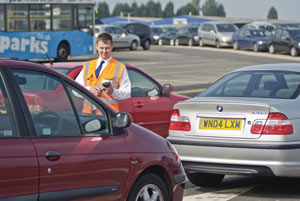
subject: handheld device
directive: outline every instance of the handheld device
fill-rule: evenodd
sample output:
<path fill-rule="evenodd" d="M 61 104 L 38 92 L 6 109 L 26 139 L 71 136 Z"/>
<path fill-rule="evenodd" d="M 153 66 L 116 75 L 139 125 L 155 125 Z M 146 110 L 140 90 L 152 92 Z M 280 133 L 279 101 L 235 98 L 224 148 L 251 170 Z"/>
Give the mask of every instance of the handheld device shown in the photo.
<path fill-rule="evenodd" d="M 105 82 L 101 84 L 105 87 L 109 87 L 111 83 L 109 82 Z"/>

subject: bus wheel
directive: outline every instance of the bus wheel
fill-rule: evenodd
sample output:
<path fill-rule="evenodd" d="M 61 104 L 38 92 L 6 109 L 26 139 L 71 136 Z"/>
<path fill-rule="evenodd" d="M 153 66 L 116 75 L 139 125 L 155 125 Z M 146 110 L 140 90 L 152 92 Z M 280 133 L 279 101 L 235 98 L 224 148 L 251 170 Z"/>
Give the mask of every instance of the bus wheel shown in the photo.
<path fill-rule="evenodd" d="M 70 53 L 70 49 L 68 44 L 66 43 L 60 43 L 57 50 L 57 60 L 60 61 L 66 61 Z"/>

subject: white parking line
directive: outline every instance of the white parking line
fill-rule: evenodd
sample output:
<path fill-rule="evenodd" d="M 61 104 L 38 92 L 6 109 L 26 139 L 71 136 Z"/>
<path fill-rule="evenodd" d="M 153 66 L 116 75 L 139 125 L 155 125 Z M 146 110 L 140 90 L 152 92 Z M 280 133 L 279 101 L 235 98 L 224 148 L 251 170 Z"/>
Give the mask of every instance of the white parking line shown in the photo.
<path fill-rule="evenodd" d="M 183 201 L 227 201 L 236 197 L 241 194 L 246 192 L 258 186 L 252 186 L 250 187 L 245 187 L 230 189 L 217 191 L 205 193 L 189 196 L 184 197 Z"/>

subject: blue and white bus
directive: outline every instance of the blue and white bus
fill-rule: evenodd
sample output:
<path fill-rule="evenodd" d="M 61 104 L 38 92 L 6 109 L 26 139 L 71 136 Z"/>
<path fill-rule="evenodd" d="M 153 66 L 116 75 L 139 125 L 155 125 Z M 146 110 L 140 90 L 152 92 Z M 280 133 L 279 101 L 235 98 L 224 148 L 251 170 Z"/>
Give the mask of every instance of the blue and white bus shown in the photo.
<path fill-rule="evenodd" d="M 0 57 L 11 58 L 17 58 L 21 60 L 37 59 L 54 58 L 61 61 L 66 60 L 71 56 L 81 56 L 94 54 L 95 50 L 94 45 L 93 31 L 94 23 L 94 7 L 95 3 L 91 0 L 0 0 Z"/>

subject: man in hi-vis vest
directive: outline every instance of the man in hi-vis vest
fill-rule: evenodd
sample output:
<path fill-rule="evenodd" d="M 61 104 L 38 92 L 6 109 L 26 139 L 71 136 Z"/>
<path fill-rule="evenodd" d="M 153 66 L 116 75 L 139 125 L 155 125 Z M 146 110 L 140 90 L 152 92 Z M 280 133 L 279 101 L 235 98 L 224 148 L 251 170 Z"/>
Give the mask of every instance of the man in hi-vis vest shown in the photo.
<path fill-rule="evenodd" d="M 88 89 L 95 95 L 112 107 L 115 111 L 119 111 L 119 100 L 130 98 L 131 90 L 131 85 L 126 67 L 124 64 L 112 58 L 111 53 L 113 49 L 113 44 L 111 35 L 107 33 L 103 33 L 97 36 L 96 43 L 96 48 L 98 52 L 99 58 L 94 60 L 88 61 L 83 63 L 83 68 L 79 74 L 76 79 L 77 82 L 83 85 Z M 92 105 L 84 104 L 83 111 L 85 113 L 92 113 Z"/>

